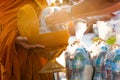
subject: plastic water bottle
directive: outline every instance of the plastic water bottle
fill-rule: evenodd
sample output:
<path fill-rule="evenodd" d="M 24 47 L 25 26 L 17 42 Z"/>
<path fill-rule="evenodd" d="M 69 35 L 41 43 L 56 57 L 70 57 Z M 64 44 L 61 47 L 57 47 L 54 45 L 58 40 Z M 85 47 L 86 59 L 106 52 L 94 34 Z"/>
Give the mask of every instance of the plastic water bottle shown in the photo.
<path fill-rule="evenodd" d="M 102 77 L 102 76 L 101 72 L 95 72 L 93 80 L 103 80 Z"/>

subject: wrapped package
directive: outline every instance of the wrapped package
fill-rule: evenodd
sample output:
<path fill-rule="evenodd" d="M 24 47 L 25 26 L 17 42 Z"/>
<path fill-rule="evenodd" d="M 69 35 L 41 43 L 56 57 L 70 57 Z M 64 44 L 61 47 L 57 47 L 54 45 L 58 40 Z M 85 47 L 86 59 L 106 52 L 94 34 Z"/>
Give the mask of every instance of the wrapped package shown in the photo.
<path fill-rule="evenodd" d="M 119 24 L 120 26 L 120 20 L 115 20 L 113 21 L 108 21 L 106 22 L 102 21 L 98 21 L 97 24 L 99 35 L 100 38 L 104 39 L 107 43 L 111 45 L 114 44 L 120 44 L 120 29 Z"/>
<path fill-rule="evenodd" d="M 92 57 L 94 59 L 92 59 L 93 60 L 93 67 L 94 67 L 94 70 L 96 70 L 94 71 L 93 80 L 104 80 L 105 74 L 104 70 L 106 69 L 104 67 L 105 67 L 104 61 L 105 61 L 105 57 L 109 49 L 109 45 L 106 44 L 105 41 L 102 40 L 99 40 L 97 42 L 96 41 L 94 45 L 96 47 L 95 49 L 96 49 L 95 51 L 94 50 L 92 51 L 93 53 L 90 53 L 96 55 Z M 98 50 L 96 51 L 96 50 Z"/>
<path fill-rule="evenodd" d="M 70 68 L 72 68 L 70 76 L 71 75 L 70 77 L 69 75 L 69 80 L 91 80 L 92 79 L 93 69 L 91 65 L 90 58 L 89 60 L 89 55 L 85 49 L 86 48 L 81 47 L 79 48 L 77 48 L 74 54 L 74 59 L 73 57 L 71 61 L 72 67 Z M 89 75 L 85 75 L 88 73 L 91 73 Z"/>
<path fill-rule="evenodd" d="M 84 34 L 87 29 L 87 23 L 79 21 L 78 21 L 75 26 L 75 33 L 76 31 L 75 35 L 76 39 L 81 41 Z"/>
<path fill-rule="evenodd" d="M 112 29 L 112 32 L 115 36 L 116 40 L 115 44 L 120 44 L 120 20 L 113 20 L 115 21 L 110 21 L 108 22 Z"/>
<path fill-rule="evenodd" d="M 99 38 L 104 39 L 102 40 L 106 40 L 111 36 L 112 30 L 107 24 L 105 21 L 97 21 L 96 25 L 97 23 L 98 33 Z"/>
<path fill-rule="evenodd" d="M 119 80 L 120 78 L 120 48 L 119 48 L 115 50 L 115 56 L 113 60 L 112 70 L 113 74 L 113 80 Z"/>
<path fill-rule="evenodd" d="M 120 66 L 119 68 L 120 63 L 119 65 L 120 57 L 120 49 L 118 45 L 111 45 L 111 46 L 107 54 L 105 64 L 105 80 L 107 79 L 110 80 L 119 80 L 119 75 L 120 77 L 119 71 L 120 73 Z"/>

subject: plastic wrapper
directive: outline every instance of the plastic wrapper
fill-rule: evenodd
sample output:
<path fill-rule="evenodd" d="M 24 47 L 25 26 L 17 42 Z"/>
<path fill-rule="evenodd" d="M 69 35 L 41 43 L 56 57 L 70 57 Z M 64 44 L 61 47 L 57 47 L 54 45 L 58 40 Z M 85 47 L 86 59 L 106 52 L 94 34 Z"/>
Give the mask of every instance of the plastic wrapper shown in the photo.
<path fill-rule="evenodd" d="M 111 27 L 113 32 L 111 33 L 115 34 L 116 41 L 115 44 L 120 44 L 120 20 L 113 20 L 115 21 L 110 21 L 108 22 Z"/>
<path fill-rule="evenodd" d="M 93 80 L 103 80 L 104 76 L 105 78 L 105 72 L 104 74 L 105 67 L 104 69 L 105 65 L 104 63 L 106 54 L 109 48 L 109 45 L 106 44 L 105 41 L 104 41 L 100 39 L 100 41 L 99 39 L 96 43 L 95 41 L 93 47 L 92 45 L 93 49 L 92 53 L 89 54 L 93 54 L 95 55 L 92 57 L 94 69 L 95 71 L 94 70 Z M 95 48 L 94 49 L 94 47 L 95 47 Z M 94 52 L 94 50 L 95 50 L 95 51 Z M 91 56 L 92 56 L 93 55 L 91 55 Z"/>
<path fill-rule="evenodd" d="M 118 80 L 119 77 L 120 79 L 119 75 L 120 77 L 120 48 L 119 48 L 115 50 L 115 56 L 113 60 L 113 65 L 112 65 L 113 67 L 112 72 L 113 70 L 113 74 L 114 80 Z"/>
<path fill-rule="evenodd" d="M 108 79 L 109 80 L 113 80 L 112 67 L 113 64 L 111 60 L 109 59 L 107 59 L 105 65 L 105 72 L 104 70 L 105 73 L 104 80 Z"/>
<path fill-rule="evenodd" d="M 53 7 L 48 7 L 43 10 L 41 16 L 40 20 L 41 26 L 42 27 L 47 27 L 46 20 L 45 22 L 46 17 L 50 16 L 52 14 L 57 11 L 60 11 L 61 9 L 62 8 L 55 6 L 51 6 Z M 41 31 L 41 30 L 40 29 L 40 31 Z"/>
<path fill-rule="evenodd" d="M 93 31 L 96 35 L 97 37 L 98 35 L 98 29 L 97 24 L 93 24 Z"/>
<path fill-rule="evenodd" d="M 88 51 L 90 52 L 90 57 L 93 59 L 97 57 L 98 57 L 98 56 L 100 53 L 102 49 L 101 50 L 102 46 L 110 47 L 109 46 L 104 40 L 99 38 L 99 39 L 94 42 L 93 43 L 90 47 Z"/>
<path fill-rule="evenodd" d="M 117 45 L 112 45 L 108 53 L 106 58 L 105 69 L 106 74 L 104 75 L 106 75 L 105 79 L 114 80 L 119 80 L 120 73 L 119 75 L 120 71 L 120 63 L 119 65 L 120 59 L 120 47 Z"/>
<path fill-rule="evenodd" d="M 78 20 L 78 21 L 75 26 L 75 30 L 76 34 L 75 32 L 76 39 L 81 41 L 82 37 L 83 37 L 84 33 L 87 29 L 87 23 L 83 22 L 82 22 Z"/>
<path fill-rule="evenodd" d="M 88 52 L 84 49 L 86 48 L 81 47 L 79 49 L 78 47 L 75 51 L 74 56 L 72 59 L 69 57 L 66 58 L 66 64 L 67 68 L 68 80 L 91 80 L 92 76 L 91 76 L 93 73 L 93 69 L 91 65 L 91 62 L 90 61 Z M 88 73 L 91 73 L 89 75 L 85 75 Z"/>
<path fill-rule="evenodd" d="M 83 77 L 84 75 L 83 80 L 92 80 L 93 74 L 93 69 L 92 65 L 90 65 L 86 64 L 84 70 L 83 75 Z"/>
<path fill-rule="evenodd" d="M 97 21 L 97 23 L 96 23 L 98 28 L 98 32 L 99 38 L 104 39 L 102 40 L 106 40 L 112 35 L 109 33 L 112 33 L 112 29 L 108 26 L 106 22 L 102 21 Z"/>
<path fill-rule="evenodd" d="M 102 21 L 97 21 L 98 34 L 101 39 L 105 40 L 108 44 L 112 45 L 113 44 L 120 44 L 120 29 L 119 24 L 120 26 L 120 20 L 116 20 L 112 21 L 106 21 L 108 22 Z M 95 28 L 92 29 L 95 31 L 96 31 Z M 95 26 L 94 26 L 93 27 L 97 27 Z"/>
<path fill-rule="evenodd" d="M 93 38 L 97 35 L 93 33 L 88 33 L 84 34 L 80 43 L 86 48 L 86 50 L 90 51 L 89 50 L 90 48 L 93 43 L 93 41 L 92 43 Z"/>

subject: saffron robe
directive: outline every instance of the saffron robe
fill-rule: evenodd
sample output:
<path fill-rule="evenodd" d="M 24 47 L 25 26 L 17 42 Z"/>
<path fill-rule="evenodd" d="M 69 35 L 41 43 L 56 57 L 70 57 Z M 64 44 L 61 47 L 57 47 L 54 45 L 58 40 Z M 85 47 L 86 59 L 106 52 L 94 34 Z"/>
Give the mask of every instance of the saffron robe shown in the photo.
<path fill-rule="evenodd" d="M 0 0 L 0 80 L 52 80 L 52 74 L 41 74 L 37 72 L 47 63 L 47 59 L 41 56 L 42 53 L 37 54 L 37 53 L 34 52 L 34 53 L 30 50 L 26 50 L 21 47 L 20 47 L 15 44 L 15 40 L 16 38 L 19 34 L 17 27 L 17 13 L 21 7 L 25 5 L 26 4 L 31 4 L 38 14 L 46 5 L 47 7 L 47 4 L 45 0 Z M 39 8 L 38 7 L 39 4 Z M 37 10 L 39 9 L 39 11 Z"/>

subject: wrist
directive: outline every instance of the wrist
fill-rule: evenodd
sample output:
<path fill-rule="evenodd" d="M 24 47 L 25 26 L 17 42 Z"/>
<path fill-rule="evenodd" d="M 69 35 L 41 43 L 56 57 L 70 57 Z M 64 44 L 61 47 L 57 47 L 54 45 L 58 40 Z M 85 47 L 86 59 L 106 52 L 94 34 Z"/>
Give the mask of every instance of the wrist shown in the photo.
<path fill-rule="evenodd" d="M 68 14 L 70 18 L 70 19 L 74 20 L 72 19 L 76 19 L 75 18 L 72 13 L 72 7 L 71 6 L 67 8 L 66 11 Z"/>

